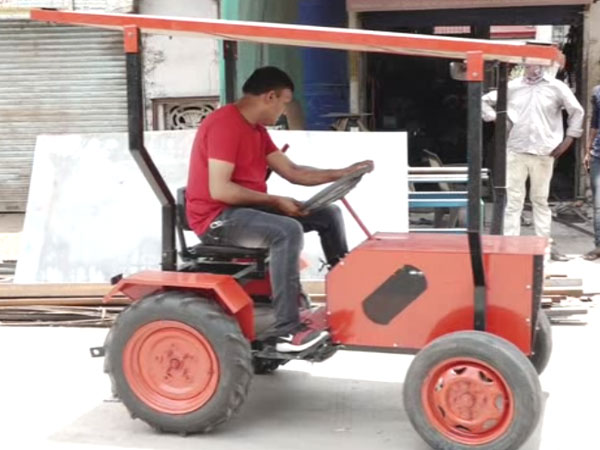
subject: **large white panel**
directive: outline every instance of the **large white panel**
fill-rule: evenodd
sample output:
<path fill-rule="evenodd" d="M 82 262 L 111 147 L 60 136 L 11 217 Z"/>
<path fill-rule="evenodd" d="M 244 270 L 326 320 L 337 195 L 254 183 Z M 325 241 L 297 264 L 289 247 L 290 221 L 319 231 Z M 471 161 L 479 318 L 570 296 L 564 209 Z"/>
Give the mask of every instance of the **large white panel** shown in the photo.
<path fill-rule="evenodd" d="M 122 133 L 105 134 L 40 136 L 36 146 L 29 200 L 15 282 L 20 283 L 47 282 L 104 282 L 117 273 L 129 273 L 160 266 L 160 229 L 161 223 L 159 203 L 135 164 L 127 149 L 127 136 Z M 290 157 L 298 163 L 322 167 L 342 167 L 354 161 L 369 158 L 375 161 L 376 171 L 366 176 L 348 198 L 372 231 L 407 231 L 406 135 L 400 133 L 278 132 L 272 132 L 277 145 L 290 144 Z M 173 192 L 186 183 L 189 156 L 195 131 L 155 132 L 146 134 L 146 146 Z M 274 176 L 268 185 L 271 192 L 305 199 L 318 189 L 294 186 Z M 318 260 L 320 253 L 317 237 L 308 234 L 305 248 L 311 261 Z M 354 245 L 365 238 L 350 217 L 346 216 L 350 244 Z M 314 266 L 303 274 L 308 279 L 318 275 Z"/>
<path fill-rule="evenodd" d="M 370 232 L 381 231 L 408 232 L 408 222 L 407 146 L 405 133 L 350 133 L 323 131 L 272 131 L 271 135 L 275 143 L 281 148 L 286 144 L 290 146 L 287 154 L 297 164 L 322 168 L 340 168 L 365 159 L 372 159 L 375 163 L 375 169 L 371 174 L 366 174 L 358 185 L 346 198 Z M 283 193 L 299 200 L 306 200 L 324 186 L 309 187 L 292 185 L 275 174 L 269 182 L 269 192 L 276 194 Z M 319 259 L 323 258 L 317 233 L 313 232 L 305 236 L 304 256 L 312 264 L 302 275 L 307 278 L 321 278 L 324 274 L 317 271 L 320 265 Z M 366 239 L 366 236 L 340 201 L 346 226 L 348 242 L 350 249 Z"/>

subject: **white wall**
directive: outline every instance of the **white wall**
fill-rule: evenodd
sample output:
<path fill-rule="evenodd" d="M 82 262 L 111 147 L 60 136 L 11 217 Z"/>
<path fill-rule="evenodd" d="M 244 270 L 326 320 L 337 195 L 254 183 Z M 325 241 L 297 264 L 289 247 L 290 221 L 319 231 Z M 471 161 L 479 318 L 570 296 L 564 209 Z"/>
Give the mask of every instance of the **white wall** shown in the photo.
<path fill-rule="evenodd" d="M 4 8 L 7 10 L 15 8 L 37 8 L 41 7 L 62 9 L 67 10 L 73 9 L 78 10 L 102 10 L 127 13 L 132 11 L 134 0 L 0 0 L 0 14 Z"/>
<path fill-rule="evenodd" d="M 182 97 L 219 95 L 219 41 L 213 39 L 160 35 L 145 35 L 143 40 L 144 50 L 145 93 L 147 103 L 147 121 L 151 125 L 151 99 L 165 97 Z M 139 0 L 139 13 L 149 15 L 176 16 L 214 19 L 218 18 L 218 0 L 172 0 L 168 1 L 160 0 Z"/>
<path fill-rule="evenodd" d="M 536 26 L 536 38 L 534 38 L 538 41 L 545 42 L 552 42 L 552 35 L 553 29 L 552 25 L 543 25 L 539 26 Z"/>

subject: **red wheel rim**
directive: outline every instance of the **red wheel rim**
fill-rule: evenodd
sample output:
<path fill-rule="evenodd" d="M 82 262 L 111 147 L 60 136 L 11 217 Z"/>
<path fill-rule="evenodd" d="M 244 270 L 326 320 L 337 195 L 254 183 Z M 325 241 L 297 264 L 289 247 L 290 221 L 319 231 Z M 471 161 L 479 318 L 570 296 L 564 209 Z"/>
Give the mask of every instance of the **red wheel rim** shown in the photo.
<path fill-rule="evenodd" d="M 513 420 L 514 408 L 512 392 L 505 380 L 499 372 L 482 361 L 471 359 L 456 358 L 442 362 L 430 371 L 423 384 L 421 393 L 423 405 L 428 419 L 435 429 L 451 440 L 465 445 L 483 445 L 494 441 L 505 433 Z"/>
<path fill-rule="evenodd" d="M 136 330 L 127 343 L 123 356 L 123 367 L 125 378 L 135 395 L 148 406 L 160 412 L 171 414 L 185 414 L 196 410 L 208 402 L 216 391 L 219 380 L 219 366 L 217 357 L 210 343 L 201 333 L 189 326 L 175 321 L 158 321 L 149 323 Z"/>

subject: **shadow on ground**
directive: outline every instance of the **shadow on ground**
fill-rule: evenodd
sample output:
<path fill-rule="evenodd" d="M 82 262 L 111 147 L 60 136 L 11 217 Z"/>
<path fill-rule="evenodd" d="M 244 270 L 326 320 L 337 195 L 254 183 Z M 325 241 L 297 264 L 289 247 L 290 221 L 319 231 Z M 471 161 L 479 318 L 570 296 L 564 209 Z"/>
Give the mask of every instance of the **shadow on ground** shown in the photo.
<path fill-rule="evenodd" d="M 203 448 L 235 450 L 272 449 L 300 450 L 313 449 L 366 449 L 425 450 L 429 448 L 412 429 L 402 405 L 402 383 L 393 383 L 318 377 L 302 372 L 281 370 L 271 375 L 255 377 L 249 396 L 240 413 L 227 424 L 210 434 L 184 437 L 157 433 L 140 420 L 132 420 L 123 405 L 117 402 L 107 402 L 97 407 L 51 437 L 54 442 L 111 446 L 125 448 L 177 449 L 182 450 Z M 541 424 L 522 450 L 540 450 Z"/>

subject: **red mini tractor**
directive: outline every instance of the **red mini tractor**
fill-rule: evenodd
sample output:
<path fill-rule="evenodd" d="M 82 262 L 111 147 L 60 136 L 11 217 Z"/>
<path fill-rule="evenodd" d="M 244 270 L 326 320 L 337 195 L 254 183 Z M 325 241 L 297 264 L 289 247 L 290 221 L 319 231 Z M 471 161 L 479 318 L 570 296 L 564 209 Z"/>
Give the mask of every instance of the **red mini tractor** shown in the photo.
<path fill-rule="evenodd" d="M 126 294 L 133 302 L 117 319 L 102 349 L 106 369 L 112 380 L 114 392 L 133 415 L 159 430 L 184 434 L 209 431 L 225 422 L 244 404 L 254 373 L 268 373 L 292 359 L 322 362 L 340 349 L 416 354 L 404 382 L 404 406 L 415 429 L 434 449 L 476 449 L 511 450 L 519 448 L 537 426 L 542 410 L 542 396 L 538 376 L 550 358 L 551 338 L 548 319 L 540 309 L 545 241 L 535 237 L 480 236 L 481 132 L 480 114 L 484 60 L 519 63 L 527 58 L 542 64 L 562 63 L 562 55 L 554 47 L 500 44 L 483 41 L 339 29 L 124 15 L 72 13 L 34 9 L 32 19 L 125 30 L 128 78 L 130 150 L 163 207 L 163 271 L 147 271 L 117 280 L 106 300 L 109 304 L 115 294 Z M 367 233 L 367 239 L 351 251 L 326 277 L 326 305 L 321 307 L 306 307 L 302 313 L 327 326 L 332 339 L 298 354 L 279 354 L 262 339 L 273 322 L 267 250 L 199 245 L 188 249 L 182 232 L 186 228 L 183 195 L 177 203 L 144 147 L 139 30 L 148 32 L 193 33 L 226 39 L 225 56 L 231 56 L 236 40 L 464 59 L 468 91 L 469 228 L 466 234 Z M 310 210 L 340 199 L 359 181 L 362 173 L 335 182 L 304 205 Z M 180 264 L 176 262 L 175 229 L 180 234 Z M 506 95 L 505 83 L 500 96 Z"/>

